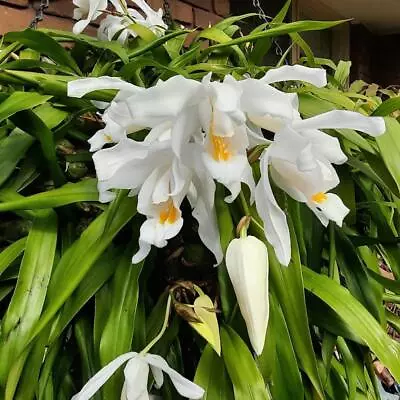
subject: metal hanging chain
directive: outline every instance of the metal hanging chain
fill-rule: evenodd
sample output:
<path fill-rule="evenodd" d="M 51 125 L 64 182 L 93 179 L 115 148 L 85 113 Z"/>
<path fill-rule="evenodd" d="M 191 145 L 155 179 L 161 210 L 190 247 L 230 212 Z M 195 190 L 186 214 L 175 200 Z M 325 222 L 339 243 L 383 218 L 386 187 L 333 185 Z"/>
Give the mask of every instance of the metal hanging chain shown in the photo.
<path fill-rule="evenodd" d="M 171 26 L 173 21 L 172 16 L 171 8 L 168 0 L 164 0 L 163 2 L 164 18 L 165 23 L 170 27 Z"/>
<path fill-rule="evenodd" d="M 270 23 L 273 19 L 272 17 L 267 15 L 263 9 L 260 3 L 260 0 L 253 0 L 253 5 L 255 9 L 256 9 L 260 19 L 262 20 L 266 23 Z M 274 45 L 275 48 L 275 52 L 277 56 L 282 57 L 284 53 L 277 39 L 274 38 L 272 41 Z M 286 59 L 285 61 L 286 65 L 288 63 Z"/>
<path fill-rule="evenodd" d="M 30 24 L 29 27 L 33 29 L 36 29 L 39 22 L 43 20 L 44 16 L 44 10 L 48 8 L 49 6 L 49 0 L 40 0 L 40 4 L 36 11 L 35 15 Z"/>
<path fill-rule="evenodd" d="M 254 7 L 257 11 L 260 19 L 264 20 L 267 23 L 271 22 L 273 18 L 269 16 L 267 16 L 262 7 L 260 3 L 260 0 L 253 0 L 253 5 Z"/>

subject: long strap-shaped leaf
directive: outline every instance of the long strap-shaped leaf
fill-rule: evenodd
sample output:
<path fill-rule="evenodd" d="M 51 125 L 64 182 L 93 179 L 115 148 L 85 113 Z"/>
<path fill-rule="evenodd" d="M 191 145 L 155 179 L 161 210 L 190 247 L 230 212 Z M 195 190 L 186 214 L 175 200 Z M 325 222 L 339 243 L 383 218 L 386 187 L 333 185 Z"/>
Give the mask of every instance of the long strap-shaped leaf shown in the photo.
<path fill-rule="evenodd" d="M 269 400 L 270 396 L 267 390 L 262 376 L 254 360 L 250 351 L 239 335 L 229 326 L 221 327 L 221 333 L 222 355 L 228 373 L 233 385 L 235 400 Z"/>
<path fill-rule="evenodd" d="M 36 217 L 28 237 L 16 287 L 8 309 L 2 323 L 0 343 L 0 381 L 4 383 L 12 363 L 21 352 L 33 327 L 39 319 L 42 310 L 46 295 L 54 260 L 57 237 L 57 221 L 56 214 L 52 211 L 46 211 Z"/>
<path fill-rule="evenodd" d="M 115 236 L 130 220 L 136 213 L 136 199 L 118 197 L 113 201 L 118 203 L 119 206 L 115 212 L 112 220 L 106 230 L 105 228 L 110 208 L 93 221 L 80 237 L 63 255 L 52 278 L 47 297 L 45 309 L 30 338 L 31 341 L 52 319 L 78 286 L 96 261 L 110 244 Z"/>
<path fill-rule="evenodd" d="M 59 207 L 78 202 L 87 201 L 98 201 L 97 180 L 93 179 L 87 179 L 77 183 L 69 183 L 57 189 L 45 192 L 38 193 L 31 196 L 1 203 L 0 204 L 0 212 L 20 210 L 28 210 Z"/>
<path fill-rule="evenodd" d="M 295 351 L 301 367 L 306 373 L 321 398 L 324 398 L 322 386 L 317 367 L 317 363 L 312 344 L 305 301 L 303 281 L 299 253 L 293 227 L 290 226 L 292 241 L 292 263 L 286 268 L 281 266 L 277 260 L 274 252 L 269 244 L 271 286 L 273 286 L 281 306 Z"/>
<path fill-rule="evenodd" d="M 351 294 L 348 290 L 327 277 L 316 273 L 306 267 L 303 267 L 303 275 L 305 288 L 317 296 L 327 304 L 353 329 L 355 334 L 361 338 L 391 372 L 396 380 L 400 380 L 400 344 L 391 339 L 375 319 Z"/>

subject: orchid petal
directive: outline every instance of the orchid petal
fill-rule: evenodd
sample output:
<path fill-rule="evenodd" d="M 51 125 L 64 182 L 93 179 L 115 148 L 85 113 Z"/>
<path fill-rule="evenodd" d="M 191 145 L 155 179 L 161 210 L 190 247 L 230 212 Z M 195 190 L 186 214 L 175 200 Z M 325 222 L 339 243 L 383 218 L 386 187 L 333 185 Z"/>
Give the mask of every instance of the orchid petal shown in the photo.
<path fill-rule="evenodd" d="M 318 130 L 304 130 L 300 132 L 301 135 L 312 143 L 312 147 L 314 148 L 316 153 L 320 154 L 326 158 L 329 161 L 336 164 L 344 164 L 347 160 L 347 156 L 343 152 L 339 140 L 322 131 Z"/>
<path fill-rule="evenodd" d="M 105 144 L 116 143 L 120 141 L 126 137 L 126 134 L 124 130 L 121 126 L 110 120 L 107 122 L 106 126 L 102 129 L 96 132 L 96 134 L 91 137 L 88 141 L 90 145 L 90 151 L 93 152 L 100 150 Z"/>
<path fill-rule="evenodd" d="M 386 130 L 384 119 L 380 117 L 371 117 L 365 116 L 359 113 L 345 110 L 334 110 L 303 120 L 294 121 L 293 125 L 294 129 L 304 130 L 305 129 L 353 129 L 361 131 L 373 136 L 377 136 L 383 134 Z"/>
<path fill-rule="evenodd" d="M 189 142 L 190 138 L 196 134 L 200 132 L 199 125 L 199 121 L 197 111 L 195 107 L 188 107 L 184 112 L 180 113 L 172 127 L 171 134 L 172 144 L 172 148 L 175 154 L 180 157 L 182 153 L 182 146 Z"/>
<path fill-rule="evenodd" d="M 124 370 L 125 381 L 126 385 L 126 396 L 127 400 L 148 399 L 147 382 L 148 381 L 149 367 L 145 359 L 141 355 L 137 355 L 128 362 Z"/>
<path fill-rule="evenodd" d="M 299 65 L 294 65 L 292 66 L 284 66 L 277 68 L 269 70 L 261 80 L 266 83 L 270 84 L 278 82 L 295 80 L 310 83 L 318 87 L 323 87 L 327 85 L 326 71 L 321 68 L 311 68 Z"/>
<path fill-rule="evenodd" d="M 180 75 L 177 75 L 165 81 L 160 81 L 157 85 L 145 90 L 139 97 L 135 96 L 127 100 L 127 104 L 134 119 L 147 121 L 151 117 L 160 122 L 164 122 L 166 118 L 177 117 L 184 107 L 188 106 L 190 102 L 195 102 L 196 97 L 195 93 L 199 88 L 200 83 L 191 79 L 187 79 Z"/>
<path fill-rule="evenodd" d="M 120 141 L 116 146 L 98 151 L 93 155 L 93 159 L 99 181 L 105 181 L 114 177 L 118 170 L 125 168 L 132 162 L 138 162 L 148 156 L 148 146 L 142 143 L 134 141 L 130 139 Z M 114 186 L 116 188 L 120 187 Z"/>
<path fill-rule="evenodd" d="M 87 78 L 79 79 L 68 82 L 67 91 L 67 95 L 70 97 L 74 97 L 81 98 L 88 93 L 99 90 L 111 89 L 127 91 L 133 94 L 143 90 L 143 88 L 141 88 L 122 80 L 122 79 L 115 77 L 103 76 L 101 77 L 91 78 Z"/>
<path fill-rule="evenodd" d="M 164 382 L 164 380 L 163 371 L 159 368 L 156 367 L 152 365 L 150 365 L 150 366 L 155 383 L 155 387 L 159 390 L 162 386 Z"/>
<path fill-rule="evenodd" d="M 296 200 L 302 202 L 307 202 L 310 197 L 316 193 L 324 193 L 336 187 L 339 183 L 339 178 L 334 167 L 328 161 L 317 159 L 315 168 L 307 170 L 300 170 L 296 163 L 285 160 L 271 158 L 271 165 L 270 172 L 274 182 L 278 186 Z"/>
<path fill-rule="evenodd" d="M 286 266 L 289 264 L 291 257 L 291 252 L 290 235 L 285 214 L 279 206 L 275 199 L 269 180 L 268 172 L 269 156 L 268 150 L 266 150 L 260 160 L 261 178 L 255 190 L 255 197 L 257 210 L 264 223 L 264 229 L 267 240 L 274 248 L 277 257 L 280 263 Z"/>
<path fill-rule="evenodd" d="M 80 392 L 73 396 L 71 400 L 89 400 L 106 382 L 118 369 L 123 364 L 137 355 L 137 353 L 133 352 L 129 352 L 118 357 L 112 361 L 103 368 L 90 379 L 81 390 Z"/>
<path fill-rule="evenodd" d="M 251 168 L 248 163 L 247 157 L 243 155 L 239 155 L 233 156 L 229 161 L 223 162 L 214 160 L 208 153 L 203 153 L 203 160 L 206 167 L 214 179 L 215 179 L 226 187 L 231 193 L 224 201 L 231 202 L 239 195 L 241 188 L 241 182 L 246 183 L 252 192 L 255 186 L 254 181 L 250 172 Z"/>
<path fill-rule="evenodd" d="M 133 255 L 132 260 L 132 264 L 137 264 L 144 260 L 149 254 L 151 250 L 151 244 L 139 239 L 139 248 L 137 252 Z"/>
<path fill-rule="evenodd" d="M 161 356 L 152 354 L 147 354 L 143 357 L 147 363 L 152 366 L 158 368 L 162 370 L 169 375 L 173 384 L 177 390 L 179 394 L 190 399 L 201 399 L 204 394 L 204 390 L 199 386 L 184 377 L 170 367 L 167 363 Z"/>
<path fill-rule="evenodd" d="M 346 216 L 350 211 L 343 203 L 339 196 L 331 193 L 327 193 L 325 200 L 321 202 L 317 202 L 310 200 L 307 204 L 314 213 L 320 220 L 323 225 L 327 226 L 330 220 L 334 221 L 339 227 L 342 227 L 343 221 Z"/>
<path fill-rule="evenodd" d="M 198 229 L 198 233 L 201 240 L 206 247 L 214 254 L 216 261 L 216 266 L 222 262 L 223 258 L 223 254 L 220 242 L 220 235 L 217 222 L 216 213 L 214 208 L 210 209 L 207 207 L 203 199 L 199 199 L 192 213 L 193 217 L 197 220 L 199 225 Z"/>

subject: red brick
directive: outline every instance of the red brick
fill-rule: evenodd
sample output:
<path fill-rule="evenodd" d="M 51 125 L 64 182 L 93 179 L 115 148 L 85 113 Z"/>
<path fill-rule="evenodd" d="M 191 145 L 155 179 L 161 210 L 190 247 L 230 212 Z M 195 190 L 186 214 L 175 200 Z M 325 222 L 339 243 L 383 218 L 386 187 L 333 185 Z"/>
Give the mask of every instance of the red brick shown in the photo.
<path fill-rule="evenodd" d="M 193 8 L 189 5 L 178 0 L 169 0 L 171 8 L 172 15 L 175 20 L 188 24 L 192 25 L 193 23 Z"/>
<path fill-rule="evenodd" d="M 153 9 L 157 11 L 158 9 L 163 8 L 163 0 L 147 0 L 147 2 Z"/>
<path fill-rule="evenodd" d="M 29 6 L 29 0 L 1 0 L 0 3 L 15 5 L 21 7 L 25 7 L 25 8 Z"/>
<path fill-rule="evenodd" d="M 0 35 L 4 34 L 11 31 L 16 31 L 24 29 L 28 27 L 31 21 L 34 16 L 34 9 L 29 9 L 23 10 L 10 7 L 4 5 L 0 5 Z"/>
<path fill-rule="evenodd" d="M 192 5 L 198 7 L 196 8 L 201 8 L 209 11 L 213 11 L 212 2 L 212 0 L 184 0 L 185 3 L 188 3 Z"/>
<path fill-rule="evenodd" d="M 207 27 L 211 25 L 213 25 L 220 21 L 222 18 L 219 16 L 210 12 L 199 9 L 194 9 L 194 22 L 196 27 Z"/>
<path fill-rule="evenodd" d="M 223 16 L 227 16 L 230 12 L 230 1 L 228 0 L 213 0 L 214 4 L 214 10 L 216 14 Z"/>
<path fill-rule="evenodd" d="M 73 14 L 73 11 L 75 7 L 72 1 L 72 0 L 55 0 L 51 1 L 50 0 L 49 6 L 47 10 L 45 10 L 45 13 L 53 15 L 72 18 Z"/>

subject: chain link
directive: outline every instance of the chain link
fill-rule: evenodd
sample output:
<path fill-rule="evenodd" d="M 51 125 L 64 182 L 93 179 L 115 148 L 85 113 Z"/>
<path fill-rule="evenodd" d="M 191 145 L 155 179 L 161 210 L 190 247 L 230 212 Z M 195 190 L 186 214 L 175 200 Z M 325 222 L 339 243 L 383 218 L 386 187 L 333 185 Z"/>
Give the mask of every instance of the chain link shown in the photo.
<path fill-rule="evenodd" d="M 254 7 L 257 11 L 260 19 L 264 21 L 266 23 L 270 23 L 273 19 L 272 17 L 266 14 L 262 6 L 261 5 L 260 0 L 253 0 L 253 5 Z M 273 41 L 274 46 L 276 55 L 280 57 L 282 57 L 284 53 L 282 48 L 279 43 L 277 39 L 274 38 Z M 285 63 L 288 64 L 288 62 L 285 58 Z"/>
<path fill-rule="evenodd" d="M 43 20 L 44 14 L 44 10 L 48 8 L 49 6 L 49 0 L 40 0 L 40 4 L 38 8 L 36 10 L 35 15 L 30 24 L 29 27 L 33 29 L 36 29 L 39 22 Z"/>
<path fill-rule="evenodd" d="M 165 23 L 170 27 L 172 25 L 173 19 L 172 21 L 172 16 L 171 7 L 169 3 L 169 0 L 165 0 L 163 1 L 164 19 Z"/>

